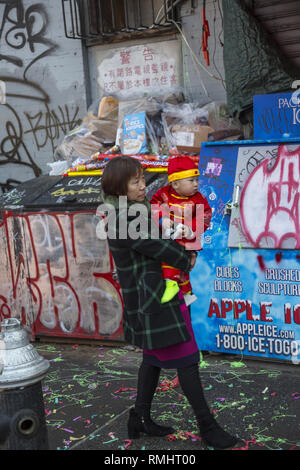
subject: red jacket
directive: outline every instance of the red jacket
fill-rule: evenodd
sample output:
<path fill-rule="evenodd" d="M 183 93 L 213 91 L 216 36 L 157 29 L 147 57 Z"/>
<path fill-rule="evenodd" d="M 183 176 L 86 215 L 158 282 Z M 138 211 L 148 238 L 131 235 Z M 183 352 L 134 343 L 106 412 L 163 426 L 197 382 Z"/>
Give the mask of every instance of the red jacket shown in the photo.
<path fill-rule="evenodd" d="M 195 235 L 194 237 L 190 239 L 184 238 L 175 240 L 189 250 L 193 250 L 198 251 L 202 249 L 201 242 L 201 235 L 208 229 L 212 215 L 212 211 L 208 203 L 207 199 L 198 192 L 192 197 L 185 197 L 181 196 L 173 189 L 171 185 L 169 185 L 162 188 L 153 196 L 151 201 L 153 217 L 158 224 L 160 219 L 166 216 L 175 222 L 182 223 L 189 226 Z"/>

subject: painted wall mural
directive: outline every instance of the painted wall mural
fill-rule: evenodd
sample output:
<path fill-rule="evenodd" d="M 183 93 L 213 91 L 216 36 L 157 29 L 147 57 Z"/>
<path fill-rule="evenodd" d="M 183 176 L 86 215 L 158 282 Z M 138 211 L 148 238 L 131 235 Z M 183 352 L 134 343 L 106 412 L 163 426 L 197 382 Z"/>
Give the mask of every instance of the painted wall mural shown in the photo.
<path fill-rule="evenodd" d="M 278 153 L 274 166 L 270 167 L 270 160 L 267 159 L 260 163 L 256 169 L 252 172 L 247 181 L 242 192 L 240 212 L 243 231 L 253 245 L 259 247 L 262 243 L 271 248 L 300 248 L 299 212 L 300 204 L 299 196 L 300 176 L 300 147 L 291 153 L 285 146 L 279 146 Z"/>
<path fill-rule="evenodd" d="M 45 4 L 40 3 L 25 5 L 22 0 L 5 0 L 1 2 L 2 4 L 2 13 L 0 33 L 1 49 L 0 59 L 10 63 L 22 69 L 24 79 L 26 79 L 26 75 L 30 67 L 36 62 L 52 53 L 57 48 L 57 44 L 50 39 L 47 29 L 49 25 L 49 17 Z M 25 66 L 24 51 L 27 48 L 32 55 L 27 66 Z M 43 45 L 43 50 L 39 52 L 38 45 Z"/>
<path fill-rule="evenodd" d="M 291 361 L 297 365 L 300 360 L 300 263 L 299 240 L 299 179 L 300 145 L 282 145 L 250 141 L 235 143 L 203 144 L 200 157 L 200 191 L 208 198 L 213 210 L 213 216 L 209 230 L 204 234 L 204 249 L 199 255 L 196 267 L 191 274 L 193 289 L 198 299 L 192 306 L 192 317 L 199 349 L 253 356 L 258 356 Z M 211 167 L 217 162 L 222 171 L 212 172 Z"/>
<path fill-rule="evenodd" d="M 6 104 L 1 106 L 0 114 L 4 107 L 3 124 L 0 131 L 0 166 L 1 170 L 0 183 L 3 190 L 10 188 L 22 181 L 36 177 L 49 172 L 48 162 L 53 161 L 52 155 L 64 136 L 77 127 L 80 121 L 79 116 L 79 106 L 72 104 L 54 104 L 46 91 L 36 83 L 1 75 L 0 79 L 6 84 Z M 48 158 L 45 160 L 45 153 Z"/>
<path fill-rule="evenodd" d="M 0 252 L 6 256 L 1 262 L 2 268 L 0 274 L 0 321 L 11 316 L 22 318 L 23 324 L 31 328 L 33 335 L 44 335 L 80 337 L 98 339 L 108 338 L 117 340 L 122 338 L 122 300 L 118 283 L 113 276 L 113 263 L 106 241 L 97 240 L 96 227 L 98 220 L 94 211 L 81 210 L 70 213 L 64 212 L 18 213 L 10 211 L 3 211 L 3 219 L 0 225 Z"/>
<path fill-rule="evenodd" d="M 23 182 L 50 172 L 47 163 L 53 162 L 53 153 L 65 135 L 77 127 L 86 111 L 86 95 L 82 54 L 77 42 L 66 39 L 63 34 L 63 21 L 61 12 L 61 4 L 60 0 L 36 2 L 25 0 L 2 0 L 0 6 L 0 63 L 1 67 L 0 78 L 1 90 L 0 113 L 0 193 L 5 192 Z"/>

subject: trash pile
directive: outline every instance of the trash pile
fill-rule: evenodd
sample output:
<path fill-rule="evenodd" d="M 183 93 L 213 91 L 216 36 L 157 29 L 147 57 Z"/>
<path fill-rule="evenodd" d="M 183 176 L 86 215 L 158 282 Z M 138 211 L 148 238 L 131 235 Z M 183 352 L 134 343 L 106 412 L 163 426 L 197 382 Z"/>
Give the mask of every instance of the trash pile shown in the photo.
<path fill-rule="evenodd" d="M 150 97 L 126 101 L 120 101 L 111 96 L 106 96 L 92 104 L 79 127 L 66 135 L 54 154 L 54 163 L 47 163 L 51 168 L 50 175 L 61 174 L 65 176 L 77 174 L 101 174 L 108 161 L 116 156 L 125 155 L 138 159 L 147 171 L 167 171 L 168 162 L 173 156 L 184 155 L 194 156 L 199 159 L 201 144 L 209 141 L 239 140 L 243 138 L 240 124 L 226 115 L 226 105 L 214 102 L 204 105 L 184 101 L 183 95 L 179 93 L 170 95 L 164 98 Z"/>

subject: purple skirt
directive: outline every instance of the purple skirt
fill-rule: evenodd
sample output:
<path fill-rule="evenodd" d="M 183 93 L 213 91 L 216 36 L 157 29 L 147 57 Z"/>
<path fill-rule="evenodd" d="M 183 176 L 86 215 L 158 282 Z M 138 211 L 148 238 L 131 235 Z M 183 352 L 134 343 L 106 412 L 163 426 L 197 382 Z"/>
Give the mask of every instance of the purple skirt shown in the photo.
<path fill-rule="evenodd" d="M 178 295 L 182 305 L 180 306 L 183 318 L 191 337 L 189 341 L 162 348 L 151 350 L 143 350 L 143 361 L 148 364 L 163 368 L 178 368 L 187 367 L 199 362 L 200 358 L 199 351 L 195 338 L 191 322 L 191 315 L 184 301 L 182 292 L 180 291 Z"/>

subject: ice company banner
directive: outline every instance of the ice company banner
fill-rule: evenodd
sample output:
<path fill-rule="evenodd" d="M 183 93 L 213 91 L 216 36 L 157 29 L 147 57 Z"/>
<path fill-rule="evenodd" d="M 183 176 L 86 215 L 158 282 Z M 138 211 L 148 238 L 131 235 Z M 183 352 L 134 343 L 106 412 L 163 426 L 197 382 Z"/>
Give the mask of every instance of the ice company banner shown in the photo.
<path fill-rule="evenodd" d="M 300 136 L 300 101 L 297 92 L 269 94 L 263 95 L 254 95 L 253 101 L 254 135 L 255 139 L 272 139 L 281 138 L 285 139 L 296 138 Z"/>
<path fill-rule="evenodd" d="M 283 145 L 249 141 L 206 144 L 202 146 L 199 165 L 199 189 L 208 200 L 213 210 L 213 215 L 210 227 L 204 234 L 203 249 L 199 254 L 196 266 L 191 275 L 193 290 L 199 299 L 192 305 L 192 320 L 199 349 L 292 361 L 296 364 L 300 362 L 300 263 L 299 240 L 299 188 L 300 146 L 291 152 Z M 246 205 L 241 203 L 243 192 L 249 190 L 251 181 L 261 171 L 265 171 L 259 184 L 254 185 L 252 201 L 255 207 L 251 207 L 251 196 Z M 247 238 L 243 224 L 246 219 L 248 225 L 259 226 L 262 233 L 256 244 Z M 262 194 L 262 199 L 258 204 L 256 194 Z M 282 223 L 286 219 L 290 224 Z M 288 233 L 282 232 L 288 228 Z"/>

